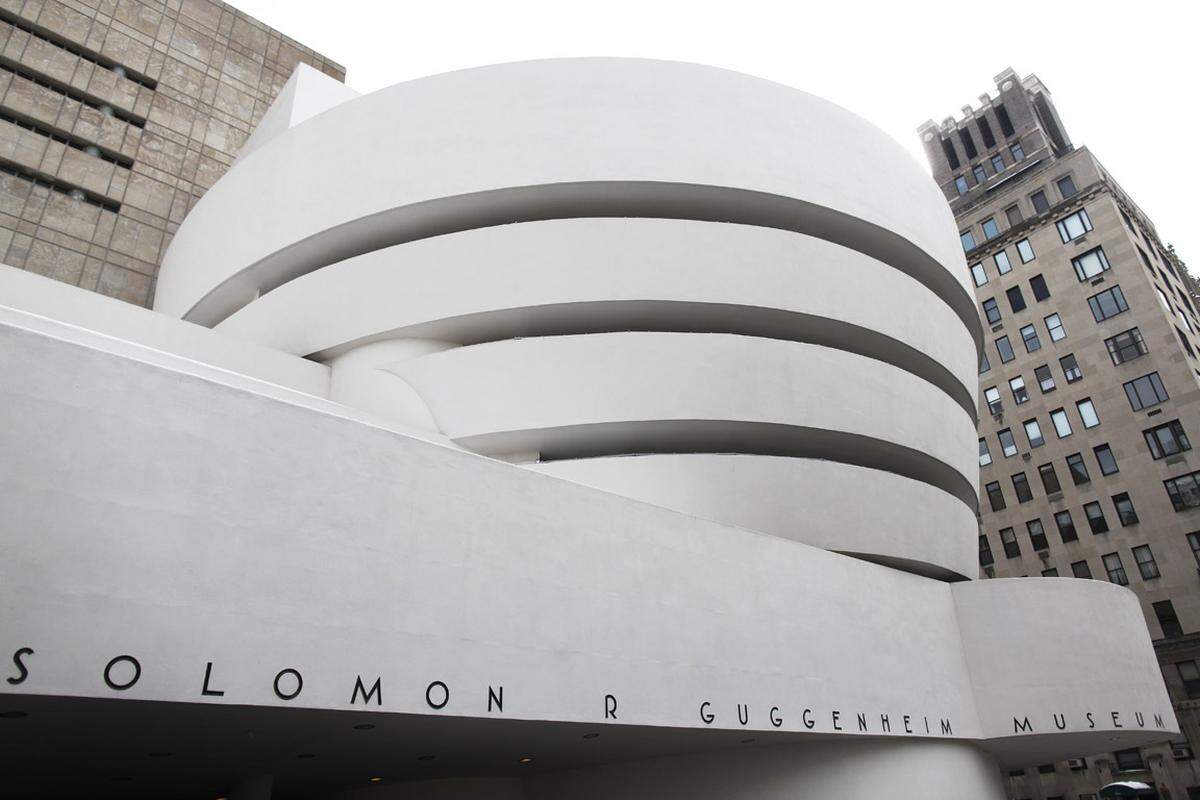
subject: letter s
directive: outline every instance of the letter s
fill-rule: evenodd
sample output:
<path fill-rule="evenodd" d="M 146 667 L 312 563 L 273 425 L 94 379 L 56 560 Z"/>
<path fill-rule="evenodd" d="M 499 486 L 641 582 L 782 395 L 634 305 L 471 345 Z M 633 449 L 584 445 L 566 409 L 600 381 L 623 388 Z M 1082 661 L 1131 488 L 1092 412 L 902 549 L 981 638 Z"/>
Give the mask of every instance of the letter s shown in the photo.
<path fill-rule="evenodd" d="M 22 660 L 23 657 L 34 654 L 34 649 L 27 647 L 23 647 L 15 651 L 12 657 L 13 662 L 19 671 L 19 675 L 15 677 L 10 677 L 6 678 L 6 682 L 11 685 L 18 685 L 22 683 L 27 679 L 29 672 Z"/>

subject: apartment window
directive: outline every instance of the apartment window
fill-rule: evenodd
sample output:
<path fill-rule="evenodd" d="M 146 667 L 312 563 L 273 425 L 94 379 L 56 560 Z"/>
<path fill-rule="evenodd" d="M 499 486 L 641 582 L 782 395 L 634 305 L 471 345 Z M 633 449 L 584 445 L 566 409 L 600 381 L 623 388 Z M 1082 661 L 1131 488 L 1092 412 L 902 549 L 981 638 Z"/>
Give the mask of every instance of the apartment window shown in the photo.
<path fill-rule="evenodd" d="M 1020 557 L 1020 552 L 1018 540 L 1012 527 L 1002 529 L 999 533 L 1006 557 L 1010 559 Z"/>
<path fill-rule="evenodd" d="M 1022 376 L 1018 376 L 1009 380 L 1011 391 L 1014 397 L 1015 403 L 1019 405 L 1029 401 L 1029 395 Z"/>
<path fill-rule="evenodd" d="M 1014 313 L 1024 310 L 1027 306 L 1019 287 L 1012 287 L 1006 290 L 1006 296 L 1011 308 Z"/>
<path fill-rule="evenodd" d="M 974 236 L 971 230 L 968 230 L 960 232 L 960 237 L 964 251 L 972 251 L 976 246 Z"/>
<path fill-rule="evenodd" d="M 1071 563 L 1073 577 L 1088 579 L 1092 578 L 1090 568 L 1086 560 Z"/>
<path fill-rule="evenodd" d="M 987 536 L 982 534 L 979 537 L 979 560 L 981 568 L 994 564 L 994 559 Z"/>
<path fill-rule="evenodd" d="M 1181 453 L 1191 449 L 1190 442 L 1179 420 L 1173 420 L 1163 424 L 1143 431 L 1144 437 L 1148 445 L 1153 459 L 1157 460 Z"/>
<path fill-rule="evenodd" d="M 1200 698 L 1200 668 L 1195 660 L 1190 660 L 1177 663 L 1177 668 L 1184 686 L 1185 692 L 1189 699 L 1193 699 Z"/>
<path fill-rule="evenodd" d="M 1047 463 L 1039 466 L 1039 475 L 1047 495 L 1052 495 L 1061 491 L 1061 485 L 1057 476 L 1056 472 L 1052 463 Z"/>
<path fill-rule="evenodd" d="M 998 225 L 994 218 L 989 217 L 983 221 L 981 226 L 986 239 L 990 240 L 998 236 L 1000 232 Z"/>
<path fill-rule="evenodd" d="M 1003 408 L 999 390 L 996 386 L 985 388 L 985 397 L 989 413 L 994 415 L 1000 413 Z"/>
<path fill-rule="evenodd" d="M 1182 346 L 1189 356 L 1196 359 L 1196 354 L 1182 331 L 1176 327 L 1175 329 L 1178 338 Z"/>
<path fill-rule="evenodd" d="M 1039 774 L 1054 774 L 1056 770 L 1055 769 L 1055 765 L 1051 763 L 1052 764 L 1047 764 L 1039 765 L 1037 768 Z M 1048 797 L 1047 800 L 1051 800 Z"/>
<path fill-rule="evenodd" d="M 1057 312 L 1049 315 L 1044 318 L 1044 322 L 1051 340 L 1056 342 L 1066 338 L 1066 331 Z"/>
<path fill-rule="evenodd" d="M 1180 476 L 1164 481 L 1164 485 L 1174 508 L 1177 512 L 1200 507 L 1200 472 L 1195 472 Z"/>
<path fill-rule="evenodd" d="M 1183 630 L 1174 608 L 1171 600 L 1166 600 L 1152 603 L 1152 606 L 1165 638 L 1175 638 L 1183 635 Z"/>
<path fill-rule="evenodd" d="M 969 131 L 963 127 L 958 130 L 959 137 L 964 149 L 967 158 L 972 159 L 978 156 L 976 147 Z"/>
<path fill-rule="evenodd" d="M 1113 552 L 1102 556 L 1102 561 L 1110 581 L 1115 584 L 1127 586 L 1129 582 L 1122 563 L 1119 553 Z"/>
<path fill-rule="evenodd" d="M 1066 411 L 1062 408 L 1058 408 L 1050 412 L 1050 416 L 1057 435 L 1059 439 L 1068 437 L 1073 433 Z"/>
<path fill-rule="evenodd" d="M 981 375 L 989 371 L 991 367 L 986 351 L 982 351 L 981 354 L 981 359 L 979 373 Z"/>
<path fill-rule="evenodd" d="M 1093 534 L 1100 534 L 1108 532 L 1110 530 L 1099 501 L 1092 501 L 1083 506 L 1086 517 L 1090 528 Z"/>
<path fill-rule="evenodd" d="M 1001 318 L 1001 314 L 997 302 L 994 298 L 989 298 L 980 303 L 989 324 L 996 324 L 1000 322 Z"/>
<path fill-rule="evenodd" d="M 1023 160 L 1025 156 L 1021 143 L 1017 142 L 1011 145 L 1009 149 L 1015 163 Z"/>
<path fill-rule="evenodd" d="M 1200 531 L 1188 533 L 1186 537 L 1193 554 L 1194 559 L 1196 562 L 1199 569 L 1200 567 Z"/>
<path fill-rule="evenodd" d="M 977 185 L 981 185 L 985 183 L 987 179 L 986 173 L 983 167 L 977 164 L 972 167 L 972 173 Z"/>
<path fill-rule="evenodd" d="M 981 263 L 977 263 L 970 267 L 974 283 L 977 287 L 982 286 L 988 283 L 988 278 L 985 270 Z"/>
<path fill-rule="evenodd" d="M 1133 411 L 1139 411 L 1165 402 L 1169 397 L 1157 372 L 1153 372 L 1123 384 L 1124 389 Z"/>
<path fill-rule="evenodd" d="M 1083 236 L 1094 229 L 1086 210 L 1081 209 L 1055 223 L 1062 242 L 1066 243 Z"/>
<path fill-rule="evenodd" d="M 1076 359 L 1073 354 L 1068 354 L 1059 359 L 1064 376 L 1068 383 L 1073 383 L 1082 379 L 1083 375 Z"/>
<path fill-rule="evenodd" d="M 995 146 L 996 142 L 993 132 L 987 119 L 983 116 L 976 118 L 976 123 L 981 135 L 985 148 L 989 149 Z"/>
<path fill-rule="evenodd" d="M 1168 297 L 1160 287 L 1154 286 L 1158 299 L 1164 310 L 1168 315 L 1172 315 L 1172 308 Z"/>
<path fill-rule="evenodd" d="M 1019 224 L 1023 221 L 1023 219 L 1019 206 L 1019 205 L 1013 204 L 1005 209 L 1006 217 L 1010 228 Z"/>
<path fill-rule="evenodd" d="M 1135 508 L 1128 493 L 1119 493 L 1111 498 L 1119 520 L 1123 527 L 1127 527 L 1138 523 L 1139 521 Z"/>
<path fill-rule="evenodd" d="M 1050 567 L 1041 572 L 1042 577 L 1058 577 L 1059 575 L 1057 568 Z"/>
<path fill-rule="evenodd" d="M 991 508 L 993 512 L 1005 509 L 1006 504 L 999 481 L 994 481 L 987 484 L 985 488 Z"/>
<path fill-rule="evenodd" d="M 1066 460 L 1074 485 L 1078 486 L 1090 482 L 1090 476 L 1086 466 L 1080 453 L 1076 453 L 1068 456 Z"/>
<path fill-rule="evenodd" d="M 1003 363 L 1011 362 L 1015 357 L 1015 355 L 1010 341 L 1006 335 L 1004 335 L 995 340 L 995 345 Z"/>
<path fill-rule="evenodd" d="M 1032 502 L 1033 496 L 1030 485 L 1024 472 L 1020 472 L 1011 476 L 1012 483 L 1019 503 Z"/>
<path fill-rule="evenodd" d="M 1037 214 L 1042 214 L 1049 210 L 1050 204 L 1047 198 L 1044 190 L 1039 190 L 1030 196 L 1031 202 Z"/>
<path fill-rule="evenodd" d="M 997 268 L 999 274 L 1003 275 L 1011 272 L 1012 266 L 1009 258 L 1005 250 L 1000 250 L 992 257 Z"/>
<path fill-rule="evenodd" d="M 1035 253 L 1028 239 L 1022 239 L 1015 244 L 1022 263 L 1028 263 L 1036 258 Z"/>
<path fill-rule="evenodd" d="M 1068 175 L 1061 178 L 1056 181 L 1057 186 L 1062 197 L 1066 199 L 1076 194 L 1077 191 L 1072 177 Z"/>
<path fill-rule="evenodd" d="M 1035 301 L 1040 302 L 1050 297 L 1051 295 L 1045 280 L 1041 274 L 1031 277 L 1029 281 L 1031 289 L 1035 298 Z"/>
<path fill-rule="evenodd" d="M 1170 743 L 1173 758 L 1177 761 L 1190 760 L 1194 758 L 1194 754 L 1189 741 L 1185 738 L 1179 740 L 1175 740 Z M 1192 796 L 1190 793 L 1193 788 L 1200 792 L 1200 787 L 1189 787 L 1189 800 Z"/>
<path fill-rule="evenodd" d="M 1098 247 L 1072 259 L 1072 264 L 1080 282 L 1090 280 L 1111 268 L 1102 247 Z"/>
<path fill-rule="evenodd" d="M 986 439 L 980 437 L 979 442 L 979 466 L 981 467 L 986 466 L 992 463 L 992 459 Z"/>
<path fill-rule="evenodd" d="M 1096 322 L 1101 322 L 1128 310 L 1127 302 L 1119 285 L 1105 291 L 1089 297 L 1088 302 Z"/>
<path fill-rule="evenodd" d="M 996 174 L 1003 172 L 1006 166 L 1002 156 L 998 154 L 991 156 L 991 163 Z"/>
<path fill-rule="evenodd" d="M 1015 440 L 1010 429 L 1006 428 L 997 432 L 998 439 L 1002 447 L 1002 451 L 1005 457 L 1011 457 L 1017 453 L 1017 448 L 1015 444 Z"/>
<path fill-rule="evenodd" d="M 1148 349 L 1138 328 L 1134 327 L 1105 340 L 1105 345 L 1114 365 L 1119 365 L 1135 359 L 1147 353 Z"/>
<path fill-rule="evenodd" d="M 1039 424 L 1036 418 L 1023 422 L 1026 436 L 1032 449 L 1045 445 L 1045 441 L 1042 435 Z"/>
<path fill-rule="evenodd" d="M 1032 353 L 1041 348 L 1041 343 L 1035 328 L 1031 323 L 1020 328 L 1020 334 L 1027 352 Z"/>
<path fill-rule="evenodd" d="M 958 194 L 962 195 L 967 193 L 969 189 L 967 181 L 964 176 L 960 175 L 955 178 L 955 184 Z"/>
<path fill-rule="evenodd" d="M 1105 443 L 1093 448 L 1095 457 L 1100 468 L 1101 474 L 1106 476 L 1116 474 L 1119 470 L 1115 458 L 1109 445 Z"/>
<path fill-rule="evenodd" d="M 1085 398 L 1076 402 L 1077 410 L 1085 428 L 1092 428 L 1098 426 L 1100 422 L 1092 400 L 1089 398 Z"/>
<path fill-rule="evenodd" d="M 1048 544 L 1043 526 L 1040 519 L 1035 519 L 1026 522 L 1026 524 L 1029 536 L 1033 547 L 1035 551 L 1048 550 Z"/>
<path fill-rule="evenodd" d="M 1149 544 L 1131 548 L 1140 573 L 1143 580 L 1151 580 L 1161 576 Z"/>
<path fill-rule="evenodd" d="M 1043 394 L 1051 392 L 1057 388 L 1049 366 L 1047 365 L 1041 365 L 1035 368 L 1035 378 L 1037 381 L 1040 389 Z"/>

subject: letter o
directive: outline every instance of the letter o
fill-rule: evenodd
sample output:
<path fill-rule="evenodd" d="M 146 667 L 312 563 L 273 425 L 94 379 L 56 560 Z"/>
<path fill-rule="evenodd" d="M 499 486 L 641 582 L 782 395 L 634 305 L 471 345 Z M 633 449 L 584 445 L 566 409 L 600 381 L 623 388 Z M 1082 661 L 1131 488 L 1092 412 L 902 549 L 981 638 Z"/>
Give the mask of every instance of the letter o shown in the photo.
<path fill-rule="evenodd" d="M 447 705 L 449 698 L 449 691 L 447 685 L 443 682 L 439 680 L 431 683 L 427 686 L 426 693 L 426 701 L 429 706 L 434 709 L 441 709 Z M 442 694 L 442 698 L 440 703 L 435 703 L 432 697 L 432 693 L 435 687 L 440 687 Z"/>
<path fill-rule="evenodd" d="M 112 658 L 105 667 L 103 675 L 106 685 L 113 690 L 122 691 L 131 688 L 140 679 L 141 669 L 139 661 L 134 657 L 130 655 L 122 655 Z M 120 662 L 125 662 L 131 664 L 134 671 L 132 677 L 124 683 L 117 683 L 112 679 L 111 670 Z"/>
<path fill-rule="evenodd" d="M 274 679 L 273 687 L 276 695 L 282 700 L 289 701 L 299 695 L 302 689 L 303 683 L 302 676 L 296 669 L 290 668 L 285 668 L 277 673 Z M 289 694 L 285 694 L 280 687 L 280 679 L 287 674 L 294 676 L 296 683 L 295 689 Z"/>

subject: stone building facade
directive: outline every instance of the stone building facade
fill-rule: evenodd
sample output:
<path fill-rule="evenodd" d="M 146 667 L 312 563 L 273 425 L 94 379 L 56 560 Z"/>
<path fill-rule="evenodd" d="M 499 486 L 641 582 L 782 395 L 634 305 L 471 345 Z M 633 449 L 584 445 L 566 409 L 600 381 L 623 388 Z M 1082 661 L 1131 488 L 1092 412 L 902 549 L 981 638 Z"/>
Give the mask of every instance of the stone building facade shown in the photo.
<path fill-rule="evenodd" d="M 1191 276 L 1151 222 L 1086 148 L 1073 146 L 1044 85 L 1033 75 L 1022 80 L 1010 69 L 996 76 L 997 96 L 982 96 L 980 108 L 964 107 L 962 117 L 919 127 L 933 173 L 956 215 L 986 334 L 980 377 L 980 564 L 987 577 L 1083 577 L 1125 584 L 1139 596 L 1184 736 L 1170 745 L 1100 755 L 1057 764 L 1035 765 L 1008 773 L 1008 795 L 1017 800 L 1094 800 L 1100 787 L 1114 780 L 1138 780 L 1154 785 L 1160 798 L 1200 798 L 1200 770 L 1192 749 L 1200 731 L 1200 590 L 1200 459 L 1191 450 L 1190 437 L 1200 436 L 1200 326 Z M 1079 626 L 1104 625 L 1104 619 L 1080 619 Z"/>
<path fill-rule="evenodd" d="M 298 63 L 305 63 L 341 81 L 344 68 L 222 2 L 203 0 L 0 0 L 0 262 L 140 305 L 150 304 L 160 259 L 184 215 L 233 162 L 241 146 Z"/>

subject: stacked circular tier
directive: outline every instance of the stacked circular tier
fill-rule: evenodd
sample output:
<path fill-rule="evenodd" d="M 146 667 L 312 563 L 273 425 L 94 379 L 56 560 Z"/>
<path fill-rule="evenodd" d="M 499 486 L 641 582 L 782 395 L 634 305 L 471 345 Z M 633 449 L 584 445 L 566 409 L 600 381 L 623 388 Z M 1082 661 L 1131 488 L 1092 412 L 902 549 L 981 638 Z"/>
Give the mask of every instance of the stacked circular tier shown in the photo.
<path fill-rule="evenodd" d="M 261 344 L 329 363 L 332 398 L 445 436 L 462 447 L 652 503 L 949 580 L 975 574 L 977 482 L 975 426 L 978 320 L 952 218 L 940 191 L 899 146 L 867 122 L 819 98 L 762 79 L 691 64 L 623 59 L 570 59 L 493 66 L 421 79 L 347 101 L 260 144 L 211 189 L 181 226 L 163 264 L 155 308 Z"/>

